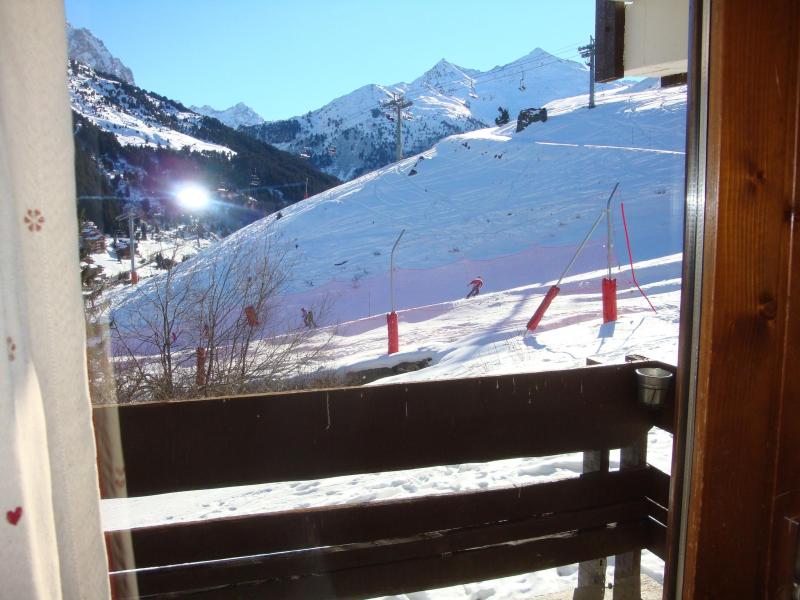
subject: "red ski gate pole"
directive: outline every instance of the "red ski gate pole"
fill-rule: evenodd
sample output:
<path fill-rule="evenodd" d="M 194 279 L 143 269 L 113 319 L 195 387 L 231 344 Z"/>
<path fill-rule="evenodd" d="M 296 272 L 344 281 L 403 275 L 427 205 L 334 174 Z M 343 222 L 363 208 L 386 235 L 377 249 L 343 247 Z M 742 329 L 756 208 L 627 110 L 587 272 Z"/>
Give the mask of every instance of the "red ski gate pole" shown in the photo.
<path fill-rule="evenodd" d="M 611 203 L 614 193 L 613 191 L 608 200 L 606 209 L 607 229 L 607 277 L 602 280 L 602 292 L 603 324 L 617 320 L 616 278 L 612 278 L 612 271 L 613 237 L 611 213 Z M 616 191 L 618 183 L 613 190 Z"/>
<path fill-rule="evenodd" d="M 527 324 L 527 332 L 533 332 L 536 328 L 543 317 L 547 309 L 560 290 L 559 286 L 566 275 L 575 262 L 599 224 L 603 217 L 607 215 L 611 201 L 618 187 L 619 183 L 617 182 L 614 187 L 609 198 L 607 209 L 602 211 L 598 216 L 594 222 L 588 233 L 582 241 L 568 264 L 555 284 L 550 288 L 532 317 Z"/>
<path fill-rule="evenodd" d="M 558 295 L 560 288 L 555 285 L 550 288 L 537 309 L 527 324 L 527 330 L 533 332 L 536 328 L 553 300 Z"/>
<path fill-rule="evenodd" d="M 393 311 L 387 315 L 388 337 L 388 354 L 398 353 L 399 349 L 398 320 L 396 312 Z"/>
<path fill-rule="evenodd" d="M 391 313 L 387 314 L 388 338 L 388 354 L 398 353 L 399 349 L 398 319 L 395 311 L 394 294 L 394 253 L 406 229 L 402 229 L 398 237 L 393 246 L 390 257 L 390 291 Z"/>
<path fill-rule="evenodd" d="M 624 208 L 624 203 L 621 202 L 620 205 L 628 252 L 631 270 L 631 278 L 641 294 L 649 304 L 653 311 L 657 313 L 657 311 L 650 300 L 641 287 L 636 279 L 633 262 L 631 246 L 628 232 L 628 228 Z"/>
<path fill-rule="evenodd" d="M 616 283 L 616 279 L 603 278 L 602 283 L 603 322 L 606 323 L 618 320 L 617 319 L 617 312 L 616 291 L 617 287 Z"/>

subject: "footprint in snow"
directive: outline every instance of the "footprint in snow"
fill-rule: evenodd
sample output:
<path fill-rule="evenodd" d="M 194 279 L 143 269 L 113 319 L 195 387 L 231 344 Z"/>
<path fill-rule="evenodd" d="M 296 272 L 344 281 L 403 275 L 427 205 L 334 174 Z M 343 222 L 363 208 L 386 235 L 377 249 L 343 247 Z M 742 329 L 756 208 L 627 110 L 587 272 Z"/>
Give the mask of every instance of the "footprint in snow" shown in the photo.
<path fill-rule="evenodd" d="M 314 491 L 319 486 L 320 482 L 318 481 L 312 481 L 310 482 L 303 482 L 296 486 L 295 492 L 303 494 L 304 493 L 309 493 Z"/>

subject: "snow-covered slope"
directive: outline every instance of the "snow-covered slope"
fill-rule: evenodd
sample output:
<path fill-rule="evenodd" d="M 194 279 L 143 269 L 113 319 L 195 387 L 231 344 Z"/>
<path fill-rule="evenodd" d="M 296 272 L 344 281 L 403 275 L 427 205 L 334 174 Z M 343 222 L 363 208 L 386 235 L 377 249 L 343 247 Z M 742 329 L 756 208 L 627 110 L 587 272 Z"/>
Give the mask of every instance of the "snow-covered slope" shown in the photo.
<path fill-rule="evenodd" d="M 387 117 L 392 113 L 379 106 L 394 93 L 401 93 L 414 104 L 406 112 L 410 119 L 404 121 L 403 134 L 404 154 L 408 156 L 425 150 L 444 137 L 493 125 L 500 105 L 508 110 L 513 120 L 522 108 L 538 107 L 552 100 L 582 93 L 588 87 L 588 68 L 581 64 L 558 58 L 540 49 L 511 63 L 483 72 L 458 66 L 443 59 L 414 81 L 389 86 L 367 85 L 335 100 L 319 109 L 288 120 L 270 122 L 246 129 L 258 138 L 298 154 L 308 155 L 311 162 L 341 179 L 348 179 L 392 162 L 395 157 L 395 123 Z M 610 89 L 620 84 L 613 84 L 599 89 Z"/>
<path fill-rule="evenodd" d="M 215 118 L 231 128 L 236 129 L 242 126 L 252 126 L 261 124 L 266 121 L 256 112 L 252 108 L 241 102 L 224 110 L 217 110 L 208 105 L 190 107 L 192 111 L 210 117 Z"/>
<path fill-rule="evenodd" d="M 131 70 L 123 64 L 121 60 L 112 55 L 103 42 L 92 34 L 87 28 L 76 28 L 67 22 L 68 54 L 70 58 L 81 62 L 98 71 L 112 75 L 129 84 L 134 84 L 134 78 Z"/>
<path fill-rule="evenodd" d="M 428 152 L 378 170 L 283 210 L 280 218 L 270 216 L 230 236 L 218 246 L 181 265 L 175 276 L 176 286 L 190 273 L 199 281 L 212 267 L 236 260 L 242 252 L 257 253 L 267 238 L 283 241 L 296 268 L 283 300 L 288 317 L 294 318 L 298 306 L 329 305 L 324 324 L 345 323 L 389 310 L 388 255 L 401 229 L 406 229 L 396 255 L 396 305 L 399 310 L 458 300 L 466 293 L 466 281 L 482 274 L 486 293 L 555 280 L 603 207 L 615 182 L 621 183 L 616 201 L 625 201 L 635 259 L 654 259 L 679 252 L 682 238 L 685 99 L 685 87 L 634 92 L 618 89 L 600 93 L 595 110 L 584 109 L 584 97 L 565 98 L 547 105 L 552 117 L 515 135 L 513 125 L 484 129 L 444 139 Z M 575 265 L 573 272 L 602 269 L 607 259 L 599 232 Z M 119 296 L 115 301 L 120 318 L 124 318 L 158 282 L 150 282 Z M 624 249 L 618 202 L 614 202 L 615 246 Z M 654 271 L 652 276 L 664 279 L 677 276 L 679 266 L 673 272 Z M 515 315 L 521 328 L 529 315 L 521 312 Z M 624 265 L 627 257 L 617 252 L 617 261 Z"/>
<path fill-rule="evenodd" d="M 224 146 L 199 139 L 192 134 L 200 124 L 203 117 L 168 99 L 132 85 L 104 77 L 86 65 L 71 60 L 68 69 L 68 82 L 72 107 L 77 112 L 102 129 L 113 134 L 122 145 L 164 147 L 180 150 L 185 148 L 200 152 L 214 152 L 232 156 L 234 151 Z"/>
<path fill-rule="evenodd" d="M 295 266 L 293 281 L 279 301 L 299 328 L 298 307 L 329 303 L 318 337 L 332 337 L 331 361 L 325 366 L 347 373 L 429 358 L 432 366 L 380 380 L 377 384 L 570 368 L 584 365 L 588 356 L 612 363 L 632 352 L 673 363 L 677 356 L 683 211 L 685 88 L 655 89 L 647 83 L 600 93 L 596 110 L 585 110 L 585 96 L 563 98 L 547 104 L 551 118 L 515 134 L 513 124 L 451 136 L 424 153 L 378 170 L 283 210 L 281 218 L 269 217 L 235 233 L 216 247 L 206 249 L 174 270 L 177 291 L 193 276 L 201 281 L 212 268 L 258 253 L 267 239 L 285 242 Z M 340 477 L 317 481 L 291 481 L 103 502 L 103 525 L 108 530 L 418 496 L 511 487 L 580 476 L 581 455 L 573 454 Z M 568 276 L 535 335 L 522 336 L 526 322 L 606 205 L 608 195 L 617 181 L 620 189 L 613 203 L 614 276 L 619 284 L 619 319 L 606 325 L 601 322 L 600 279 L 606 275 L 605 225 L 599 229 Z M 527 598 L 576 587 L 577 566 L 571 565 L 498 580 L 399 596 L 404 599 L 471 600 L 478 598 Z M 386 357 L 386 313 L 389 309 L 389 250 L 402 229 L 406 229 L 397 250 L 396 302 L 400 325 L 400 353 Z M 114 297 L 114 318 L 130 321 L 159 283 L 153 279 Z M 648 462 L 669 473 L 672 436 L 653 428 L 648 435 Z M 624 202 L 638 280 L 658 312 L 653 312 L 633 284 L 620 218 L 620 201 Z M 661 582 L 664 563 L 645 551 L 642 572 Z M 478 274 L 487 282 L 479 297 L 465 301 L 466 282 Z M 178 345 L 189 328 L 200 328 L 197 323 L 181 323 Z M 611 452 L 611 469 L 619 468 L 619 451 Z"/>

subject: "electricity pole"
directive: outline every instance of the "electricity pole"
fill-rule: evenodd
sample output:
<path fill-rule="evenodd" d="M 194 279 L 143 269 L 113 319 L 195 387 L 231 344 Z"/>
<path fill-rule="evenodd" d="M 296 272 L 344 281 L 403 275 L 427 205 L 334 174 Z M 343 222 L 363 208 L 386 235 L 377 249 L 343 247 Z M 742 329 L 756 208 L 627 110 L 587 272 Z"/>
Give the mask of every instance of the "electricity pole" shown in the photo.
<path fill-rule="evenodd" d="M 398 94 L 394 93 L 391 100 L 387 100 L 381 103 L 382 108 L 394 108 L 396 111 L 395 119 L 396 129 L 396 160 L 398 161 L 403 158 L 402 146 L 402 130 L 403 110 L 408 107 L 412 106 L 413 102 L 406 100 L 403 94 Z"/>
<path fill-rule="evenodd" d="M 588 65 L 590 69 L 589 103 L 588 108 L 595 108 L 595 65 L 596 61 L 595 52 L 595 45 L 594 38 L 590 35 L 590 42 L 587 46 L 582 46 L 578 48 L 580 54 L 583 58 L 588 59 Z"/>

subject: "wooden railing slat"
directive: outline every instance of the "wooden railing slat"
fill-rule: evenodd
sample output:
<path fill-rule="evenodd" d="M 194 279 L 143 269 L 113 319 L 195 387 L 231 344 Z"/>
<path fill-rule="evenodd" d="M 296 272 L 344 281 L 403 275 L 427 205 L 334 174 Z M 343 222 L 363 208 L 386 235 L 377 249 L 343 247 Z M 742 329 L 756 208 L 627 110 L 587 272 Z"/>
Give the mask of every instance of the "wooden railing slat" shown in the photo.
<path fill-rule="evenodd" d="M 577 511 L 643 499 L 650 478 L 649 467 L 645 469 L 587 475 L 578 478 L 514 488 L 429 496 L 354 505 L 335 506 L 133 529 L 130 533 L 136 564 L 139 568 L 228 558 L 232 557 L 406 537 L 428 532 L 479 526 L 503 520 L 518 520 L 549 513 L 570 515 Z M 126 532 L 108 532 L 107 537 L 123 536 Z"/>
<path fill-rule="evenodd" d="M 304 575 L 293 574 L 274 577 L 280 570 L 272 556 L 225 561 L 214 565 L 187 565 L 139 573 L 139 588 L 143 597 L 168 593 L 173 590 L 194 589 L 192 598 L 359 598 L 404 593 L 523 573 L 641 548 L 649 542 L 650 530 L 645 520 L 609 527 L 536 538 L 512 544 L 498 544 L 437 554 L 428 552 L 421 556 L 398 560 L 395 548 L 378 549 L 378 562 L 353 561 L 360 566 L 349 567 L 348 557 L 332 558 L 331 551 L 318 551 L 304 559 L 310 567 Z M 426 544 L 433 548 L 435 540 Z"/>
<path fill-rule="evenodd" d="M 644 547 L 660 558 L 665 561 L 667 560 L 667 526 L 651 519 L 647 523 L 649 530 L 649 537 L 647 543 Z"/>
<path fill-rule="evenodd" d="M 669 506 L 670 476 L 662 471 L 653 467 L 649 467 L 648 472 L 650 479 L 649 484 L 646 488 L 645 494 L 654 501 L 664 507 Z"/>
<path fill-rule="evenodd" d="M 112 407 L 95 407 L 99 428 L 110 410 L 117 412 L 127 479 L 127 493 L 131 496 L 353 474 L 589 450 L 611 449 L 628 445 L 658 418 L 636 403 L 636 382 L 633 369 L 647 363 L 631 363 L 553 372 L 459 380 L 342 389 Z"/>

